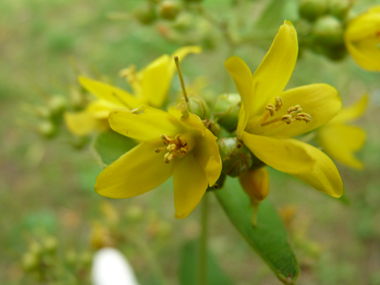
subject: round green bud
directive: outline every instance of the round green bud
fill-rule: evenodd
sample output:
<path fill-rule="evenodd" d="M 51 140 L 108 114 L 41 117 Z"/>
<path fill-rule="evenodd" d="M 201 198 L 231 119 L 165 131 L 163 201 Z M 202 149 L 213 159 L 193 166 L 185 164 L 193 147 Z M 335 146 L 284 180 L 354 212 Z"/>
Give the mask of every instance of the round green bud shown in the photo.
<path fill-rule="evenodd" d="M 159 9 L 158 9 L 160 17 L 166 20 L 175 20 L 180 11 L 180 6 L 177 2 L 169 0 L 167 0 L 162 2 L 159 5 Z"/>
<path fill-rule="evenodd" d="M 193 18 L 191 14 L 189 13 L 180 13 L 173 24 L 172 25 L 173 28 L 180 32 L 182 32 L 187 31 L 193 27 Z"/>
<path fill-rule="evenodd" d="M 66 100 L 61 96 L 54 96 L 49 100 L 48 104 L 49 108 L 54 115 L 58 115 L 62 113 L 65 109 L 66 107 Z"/>
<path fill-rule="evenodd" d="M 142 24 L 147 25 L 151 24 L 156 21 L 157 17 L 157 15 L 155 7 L 152 5 L 154 4 L 146 3 L 145 4 L 138 7 L 133 13 L 137 20 L 139 20 Z"/>
<path fill-rule="evenodd" d="M 329 1 L 328 2 L 329 12 L 336 17 L 340 19 L 345 19 L 352 5 L 352 1 L 348 0 L 331 0 Z"/>
<path fill-rule="evenodd" d="M 46 138 L 51 138 L 55 136 L 57 132 L 57 129 L 55 125 L 50 121 L 44 121 L 38 125 L 37 128 L 38 133 L 40 134 Z"/>
<path fill-rule="evenodd" d="M 320 18 L 314 23 L 313 28 L 313 34 L 316 44 L 331 46 L 337 45 L 343 42 L 343 29 L 341 21 L 334 17 L 329 15 L 327 15 Z"/>
<path fill-rule="evenodd" d="M 50 109 L 44 106 L 38 106 L 35 108 L 35 112 L 38 117 L 44 119 L 49 119 L 52 115 L 52 113 Z"/>
<path fill-rule="evenodd" d="M 322 52 L 325 56 L 334 61 L 338 61 L 342 60 L 346 57 L 347 53 L 347 50 L 344 44 L 334 45 L 336 46 L 327 47 L 322 49 Z"/>
<path fill-rule="evenodd" d="M 36 255 L 34 256 L 39 256 L 42 252 L 42 248 L 40 244 L 34 241 L 30 244 L 29 249 L 29 251 L 30 253 Z"/>
<path fill-rule="evenodd" d="M 127 218 L 131 219 L 133 221 L 139 221 L 143 218 L 144 214 L 144 212 L 141 206 L 135 205 L 130 205 L 126 210 L 126 214 Z"/>
<path fill-rule="evenodd" d="M 236 177 L 240 175 L 240 173 L 248 169 L 252 166 L 252 155 L 248 148 L 244 146 L 242 142 L 235 137 L 230 137 L 226 138 L 223 138 L 218 141 L 220 153 L 222 161 L 222 172 L 227 175 L 232 177 Z"/>
<path fill-rule="evenodd" d="M 36 268 L 38 267 L 39 263 L 38 257 L 35 254 L 31 253 L 27 253 L 23 256 L 22 261 L 22 267 L 27 271 L 31 271 Z"/>
<path fill-rule="evenodd" d="M 218 118 L 218 123 L 228 131 L 231 132 L 235 131 L 238 123 L 238 119 L 240 108 L 241 103 L 241 99 L 239 94 L 223 94 L 217 98 L 214 107 L 214 114 L 215 118 Z"/>
<path fill-rule="evenodd" d="M 50 253 L 52 253 L 56 251 L 58 243 L 57 239 L 54 237 L 48 236 L 44 241 L 43 246 L 46 251 Z"/>
<path fill-rule="evenodd" d="M 210 117 L 210 113 L 209 108 L 205 101 L 199 96 L 193 95 L 194 96 L 189 96 L 189 100 L 188 104 L 190 112 L 197 115 L 198 116 L 202 119 L 205 119 Z"/>
<path fill-rule="evenodd" d="M 313 21 L 325 13 L 326 13 L 327 9 L 327 1 L 325 0 L 300 0 L 299 9 L 300 15 L 301 17 L 310 21 Z"/>

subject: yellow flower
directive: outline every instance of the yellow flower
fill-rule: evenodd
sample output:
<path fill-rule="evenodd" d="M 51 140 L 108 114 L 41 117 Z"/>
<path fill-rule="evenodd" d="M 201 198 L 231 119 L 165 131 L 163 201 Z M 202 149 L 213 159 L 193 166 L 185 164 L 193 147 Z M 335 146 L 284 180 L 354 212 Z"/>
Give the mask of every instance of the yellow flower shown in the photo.
<path fill-rule="evenodd" d="M 347 49 L 354 60 L 358 65 L 364 69 L 371 71 L 380 71 L 380 6 L 376 6 L 363 13 L 349 22 L 345 31 L 344 38 Z"/>
<path fill-rule="evenodd" d="M 365 110 L 368 102 L 368 95 L 365 95 L 352 106 L 344 108 L 327 124 L 317 130 L 317 139 L 325 152 L 334 159 L 347 166 L 358 169 L 363 169 L 363 163 L 354 157 L 354 152 L 361 149 L 365 141 L 365 132 L 359 127 L 346 124 L 348 122 L 359 118 Z"/>
<path fill-rule="evenodd" d="M 275 38 L 270 49 L 260 65 L 253 75 L 247 65 L 238 57 L 229 58 L 226 62 L 225 66 L 233 79 L 242 99 L 242 104 L 240 112 L 237 132 L 239 137 L 255 156 L 266 164 L 278 170 L 292 175 L 302 180 L 318 190 L 326 193 L 334 197 L 340 197 L 343 192 L 342 181 L 335 165 L 326 154 L 310 145 L 291 138 L 312 130 L 326 123 L 336 115 L 341 107 L 341 100 L 334 88 L 325 84 L 313 84 L 283 91 L 292 73 L 296 62 L 298 50 L 297 34 L 291 22 L 285 21 Z"/>
<path fill-rule="evenodd" d="M 200 201 L 208 186 L 212 186 L 220 176 L 222 165 L 215 136 L 204 126 L 200 118 L 193 114 L 189 114 L 188 118 L 183 118 L 181 113 L 176 106 L 166 112 L 147 106 L 130 111 L 118 109 L 111 112 L 109 118 L 111 128 L 115 131 L 142 142 L 141 144 L 129 151 L 102 171 L 96 180 L 95 191 L 104 196 L 114 198 L 126 198 L 140 195 L 157 187 L 173 175 L 174 191 L 174 198 L 176 213 L 175 218 L 184 218 L 190 214 Z"/>
<path fill-rule="evenodd" d="M 172 56 L 166 55 L 161 56 L 139 72 L 136 73 L 134 65 L 121 71 L 121 76 L 126 76 L 135 94 L 135 96 L 126 91 L 98 81 L 83 77 L 79 77 L 80 84 L 91 93 L 98 98 L 91 103 L 81 112 L 71 113 L 67 112 L 65 115 L 66 124 L 71 132 L 77 135 L 85 135 L 95 130 L 101 131 L 108 127 L 108 116 L 111 110 L 118 108 L 134 109 L 144 104 L 156 107 L 161 107 L 165 100 L 176 68 L 173 58 L 176 56 L 182 61 L 189 53 L 201 53 L 201 48 L 197 46 L 190 46 L 181 48 L 174 52 Z"/>

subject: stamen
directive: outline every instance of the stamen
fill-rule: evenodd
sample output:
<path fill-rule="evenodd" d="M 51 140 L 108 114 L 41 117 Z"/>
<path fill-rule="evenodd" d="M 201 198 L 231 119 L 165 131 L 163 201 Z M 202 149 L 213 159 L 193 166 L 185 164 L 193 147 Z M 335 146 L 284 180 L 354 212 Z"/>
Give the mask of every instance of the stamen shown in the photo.
<path fill-rule="evenodd" d="M 156 153 L 158 153 L 162 151 L 166 151 L 168 152 L 164 155 L 164 159 L 165 163 L 168 163 L 174 159 L 175 157 L 182 158 L 188 153 L 189 149 L 186 141 L 180 134 L 176 135 L 174 139 L 169 136 L 165 134 L 162 134 L 161 137 L 163 144 L 167 147 L 162 147 L 154 149 Z"/>
<path fill-rule="evenodd" d="M 276 106 L 275 110 L 278 111 L 280 110 L 283 104 L 282 101 L 281 97 L 277 97 L 275 98 Z"/>
<path fill-rule="evenodd" d="M 274 116 L 276 111 L 275 105 L 274 107 L 272 104 L 269 104 L 264 108 L 270 112 L 270 116 Z"/>
<path fill-rule="evenodd" d="M 297 106 L 293 106 L 289 108 L 287 109 L 289 110 L 287 110 L 289 114 L 296 112 L 298 112 L 302 111 L 302 109 L 300 105 L 295 105 Z"/>
<path fill-rule="evenodd" d="M 290 124 L 293 120 L 293 116 L 289 114 L 285 115 L 284 114 L 281 118 L 281 120 L 287 123 L 288 124 Z"/>
<path fill-rule="evenodd" d="M 303 120 L 307 123 L 311 121 L 311 116 L 309 114 L 305 113 L 300 113 L 296 115 L 295 119 L 298 120 Z"/>

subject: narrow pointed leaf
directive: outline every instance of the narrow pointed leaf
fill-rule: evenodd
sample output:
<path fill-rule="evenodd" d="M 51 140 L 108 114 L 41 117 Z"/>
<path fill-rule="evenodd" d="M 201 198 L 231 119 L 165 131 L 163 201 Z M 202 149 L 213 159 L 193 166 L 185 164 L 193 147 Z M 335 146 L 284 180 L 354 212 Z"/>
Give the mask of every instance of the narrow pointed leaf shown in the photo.
<path fill-rule="evenodd" d="M 231 221 L 239 231 L 248 243 L 260 256 L 268 265 L 276 275 L 280 281 L 286 284 L 295 284 L 299 273 L 299 266 L 295 256 L 287 240 L 287 233 L 282 221 L 272 204 L 266 199 L 260 204 L 257 219 L 257 226 L 253 227 L 251 222 L 253 209 L 250 205 L 250 201 L 248 197 L 243 191 L 237 179 L 228 178 L 225 183 L 223 189 L 214 192 L 227 215 Z"/>

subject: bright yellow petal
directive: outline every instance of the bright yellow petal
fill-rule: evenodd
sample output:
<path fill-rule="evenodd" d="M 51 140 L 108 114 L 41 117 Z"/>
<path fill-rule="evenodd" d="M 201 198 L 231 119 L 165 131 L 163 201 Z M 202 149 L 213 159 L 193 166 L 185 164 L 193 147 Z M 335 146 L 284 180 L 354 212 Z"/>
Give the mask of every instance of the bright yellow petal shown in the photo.
<path fill-rule="evenodd" d="M 336 167 L 329 157 L 321 151 L 314 147 L 305 143 L 292 139 L 275 139 L 266 137 L 251 135 L 244 132 L 243 137 L 244 142 L 254 155 L 268 165 L 282 172 L 290 174 L 302 180 L 318 190 L 334 197 L 340 197 L 343 192 L 343 185 L 338 171 Z"/>
<path fill-rule="evenodd" d="M 97 122 L 96 118 L 90 113 L 85 111 L 73 113 L 66 112 L 64 115 L 65 122 L 70 132 L 76 135 L 81 136 L 86 135 L 90 133 L 95 130 L 96 130 Z"/>
<path fill-rule="evenodd" d="M 371 71 L 380 71 L 380 47 L 379 49 L 380 41 L 378 38 L 371 38 L 373 39 L 368 39 L 361 41 L 350 43 L 347 47 L 350 54 L 357 64 L 364 69 Z M 380 26 L 379 29 L 380 32 Z"/>
<path fill-rule="evenodd" d="M 132 111 L 124 110 L 115 110 L 110 113 L 109 120 L 110 125 L 113 130 L 121 134 L 140 141 L 146 141 L 157 138 L 160 138 L 163 133 L 169 136 L 174 136 L 185 131 L 186 129 L 177 118 L 166 112 L 149 106 L 142 106 L 137 109 Z"/>
<path fill-rule="evenodd" d="M 179 60 L 179 62 L 183 62 L 182 61 L 189 53 L 198 54 L 202 52 L 202 48 L 199 46 L 185 46 L 187 47 L 183 47 L 177 50 L 170 56 L 168 68 L 169 68 L 169 80 L 171 81 L 172 78 L 176 69 L 176 66 L 174 61 L 174 57 L 177 56 Z"/>
<path fill-rule="evenodd" d="M 262 126 L 263 122 L 263 114 L 269 112 L 264 109 L 259 116 L 253 118 L 248 122 L 245 131 L 254 134 L 269 136 L 279 138 L 289 138 L 297 136 L 312 130 L 330 121 L 341 109 L 341 100 L 336 89 L 326 84 L 312 84 L 288 90 L 282 93 L 281 97 L 283 104 L 281 110 L 276 113 L 274 117 L 270 117 L 264 122 L 269 122 L 278 118 L 279 120 L 274 123 Z M 304 112 L 311 115 L 311 121 L 309 122 L 295 120 L 289 124 L 281 120 L 282 115 L 287 114 L 288 107 L 300 105 L 303 113 Z"/>
<path fill-rule="evenodd" d="M 181 159 L 178 159 L 175 163 L 173 174 L 174 192 L 174 199 L 176 214 L 175 212 L 175 217 L 179 219 L 183 219 L 189 215 L 199 203 L 206 191 L 208 184 L 206 175 L 202 169 L 199 165 L 195 157 L 190 154 L 185 157 Z"/>
<path fill-rule="evenodd" d="M 270 49 L 261 63 L 253 75 L 253 86 L 257 85 L 255 88 L 252 110 L 252 116 L 259 112 L 269 103 L 269 99 L 280 95 L 286 86 L 291 76 L 297 59 L 298 51 L 298 43 L 296 31 L 291 22 L 285 20 L 284 23 L 280 28 L 272 44 Z"/>
<path fill-rule="evenodd" d="M 86 107 L 86 112 L 93 114 L 94 117 L 98 119 L 107 119 L 108 121 L 109 114 L 113 109 L 117 109 L 121 107 L 119 106 L 104 100 L 96 100 L 92 102 Z"/>
<path fill-rule="evenodd" d="M 249 134 L 245 131 L 242 137 L 244 143 L 256 157 L 268 165 L 282 172 L 293 174 L 308 170 L 310 171 L 312 167 L 310 164 L 310 157 L 307 152 L 294 146 L 291 139 L 284 140 L 276 139 L 268 137 Z"/>
<path fill-rule="evenodd" d="M 208 130 L 205 131 L 205 136 L 197 139 L 196 142 L 196 146 L 192 152 L 193 155 L 196 159 L 206 175 L 208 181 L 208 185 L 211 186 L 216 182 L 219 177 L 221 173 L 222 165 L 221 158 L 219 152 L 218 146 L 216 142 L 217 138 Z"/>
<path fill-rule="evenodd" d="M 245 63 L 245 62 L 238 57 L 230 57 L 225 63 L 225 67 L 229 73 L 232 78 L 239 93 L 241 97 L 242 103 L 242 108 L 240 109 L 238 126 L 237 131 L 240 137 L 241 136 L 249 118 L 252 114 L 253 110 L 253 105 L 252 103 L 254 98 L 253 89 L 252 74 L 249 68 Z"/>
<path fill-rule="evenodd" d="M 139 100 L 129 93 L 123 90 L 113 86 L 97 81 L 84 77 L 80 76 L 79 81 L 82 86 L 92 94 L 100 99 L 105 100 L 120 107 L 124 107 L 130 109 L 138 107 L 141 103 Z"/>
<path fill-rule="evenodd" d="M 375 36 L 378 31 L 379 33 L 380 27 L 380 15 L 379 6 L 371 11 L 363 13 L 349 22 L 344 35 L 346 41 L 354 42 L 355 41 L 359 41 L 363 39 Z"/>
<path fill-rule="evenodd" d="M 329 122 L 332 123 L 341 123 L 351 121 L 356 119 L 362 116 L 362 115 L 366 109 L 368 104 L 369 98 L 368 94 L 364 94 L 359 100 L 352 105 L 348 107 L 343 107 L 339 113 Z"/>
<path fill-rule="evenodd" d="M 141 84 L 141 95 L 145 103 L 155 107 L 160 107 L 166 99 L 168 91 L 170 85 L 169 70 L 168 72 L 169 57 L 168 55 L 164 55 L 154 61 L 145 68 L 142 73 Z"/>
<path fill-rule="evenodd" d="M 359 169 L 363 169 L 363 163 L 357 159 L 354 155 L 354 153 L 362 148 L 365 141 L 365 132 L 361 129 L 359 127 L 340 124 L 339 123 L 329 124 L 320 128 L 317 134 L 317 138 L 324 151 L 331 157 L 336 160 L 347 166 Z"/>
<path fill-rule="evenodd" d="M 142 194 L 155 188 L 163 183 L 171 176 L 173 168 L 173 163 L 168 164 L 164 162 L 164 152 L 157 153 L 153 150 L 157 147 L 162 145 L 160 140 L 152 140 L 154 141 L 145 142 L 137 146 L 122 156 L 102 171 L 97 178 L 95 186 L 96 192 L 103 196 L 114 198 L 126 198 L 136 196 Z"/>

